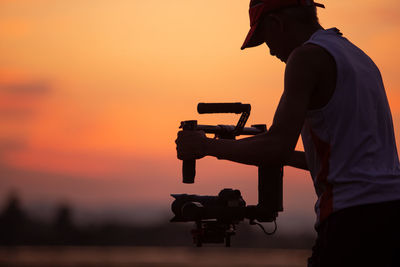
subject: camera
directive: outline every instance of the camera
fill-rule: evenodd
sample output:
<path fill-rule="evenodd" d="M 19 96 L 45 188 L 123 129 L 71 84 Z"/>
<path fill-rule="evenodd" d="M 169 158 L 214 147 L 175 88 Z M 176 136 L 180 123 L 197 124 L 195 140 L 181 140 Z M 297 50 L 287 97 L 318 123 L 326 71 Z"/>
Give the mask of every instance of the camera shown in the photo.
<path fill-rule="evenodd" d="M 247 205 L 239 190 L 228 189 L 224 189 L 216 196 L 206 196 L 182 194 L 170 194 L 175 199 L 170 207 L 174 215 L 170 222 L 194 222 L 196 227 L 192 231 L 193 241 L 199 247 L 206 243 L 225 243 L 226 247 L 231 247 L 231 237 L 235 235 L 236 225 L 248 218 L 251 225 L 258 225 L 267 234 L 273 234 L 277 229 L 276 220 L 279 212 L 283 211 L 283 196 L 282 192 L 283 186 L 283 166 L 269 166 L 263 165 L 258 167 L 258 205 Z M 198 112 L 201 114 L 212 113 L 229 113 L 242 114 L 236 126 L 230 125 L 200 125 L 194 120 L 181 122 L 181 128 L 185 131 L 203 130 L 205 133 L 214 134 L 217 139 L 230 139 L 235 140 L 237 136 L 264 134 L 267 132 L 267 126 L 262 124 L 249 127 L 244 127 L 250 115 L 251 108 L 250 104 L 234 103 L 198 103 Z M 183 179 L 183 183 L 190 184 L 194 184 L 196 171 L 195 173 L 196 160 L 184 160 L 182 168 Z M 265 231 L 263 226 L 258 222 L 273 222 L 275 225 L 275 230 L 269 233 Z"/>

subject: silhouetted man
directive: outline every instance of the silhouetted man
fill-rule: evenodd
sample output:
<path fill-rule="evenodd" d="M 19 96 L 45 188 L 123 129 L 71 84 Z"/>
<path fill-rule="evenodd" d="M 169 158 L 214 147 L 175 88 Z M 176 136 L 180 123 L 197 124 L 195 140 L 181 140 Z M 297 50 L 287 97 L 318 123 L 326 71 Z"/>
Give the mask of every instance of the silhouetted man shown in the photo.
<path fill-rule="evenodd" d="M 218 140 L 207 138 L 203 132 L 179 132 L 177 142 L 178 159 L 189 159 L 210 156 L 251 165 L 286 165 L 310 170 L 318 198 L 315 208 L 317 215 L 316 228 L 318 235 L 308 266 L 400 266 L 398 259 L 400 236 L 400 169 L 391 114 L 380 72 L 372 60 L 362 51 L 350 42 L 335 28 L 325 30 L 319 23 L 316 13 L 316 6 L 324 7 L 310 0 L 251 0 L 250 5 L 251 28 L 242 49 L 267 43 L 271 54 L 286 63 L 284 90 L 271 127 L 268 133 L 240 140 Z M 294 151 L 300 133 L 303 141 L 305 152 Z"/>

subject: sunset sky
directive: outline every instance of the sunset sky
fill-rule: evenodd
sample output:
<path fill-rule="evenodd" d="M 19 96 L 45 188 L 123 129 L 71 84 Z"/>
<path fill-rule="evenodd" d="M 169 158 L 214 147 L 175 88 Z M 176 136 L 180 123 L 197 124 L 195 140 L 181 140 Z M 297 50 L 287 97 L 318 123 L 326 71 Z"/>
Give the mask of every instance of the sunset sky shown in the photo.
<path fill-rule="evenodd" d="M 283 87 L 284 64 L 269 55 L 266 45 L 243 51 L 239 50 L 249 29 L 248 0 L 158 0 L 148 1 L 126 0 L 0 0 L 0 201 L 12 190 L 18 192 L 25 203 L 39 203 L 47 201 L 64 201 L 85 207 L 124 206 L 133 208 L 142 205 L 165 207 L 167 211 L 171 200 L 169 193 L 217 194 L 221 188 L 230 187 L 241 189 L 248 203 L 256 203 L 257 168 L 206 158 L 197 163 L 196 185 L 181 184 L 181 162 L 177 160 L 174 141 L 181 120 L 198 119 L 201 124 L 235 124 L 238 118 L 234 115 L 197 115 L 196 110 L 197 102 L 239 102 L 252 104 L 252 114 L 248 124 L 261 123 L 270 124 Z M 393 115 L 398 147 L 400 138 L 400 75 L 398 66 L 400 41 L 400 0 L 361 0 L 345 1 L 321 0 L 327 7 L 323 10 L 319 9 L 320 22 L 325 28 L 336 27 L 370 56 L 381 69 Z M 312 210 L 315 199 L 309 175 L 305 172 L 286 168 L 284 204 L 288 214 L 313 217 Z"/>

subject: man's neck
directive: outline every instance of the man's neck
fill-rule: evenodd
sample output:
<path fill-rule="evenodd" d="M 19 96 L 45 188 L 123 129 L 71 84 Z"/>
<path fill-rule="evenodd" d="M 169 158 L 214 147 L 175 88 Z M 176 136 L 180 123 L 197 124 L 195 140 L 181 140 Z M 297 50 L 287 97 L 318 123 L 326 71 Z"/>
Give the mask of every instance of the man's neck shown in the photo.
<path fill-rule="evenodd" d="M 319 30 L 323 30 L 324 29 L 321 25 L 317 24 L 315 25 L 309 25 L 311 26 L 305 25 L 299 25 L 295 31 L 294 40 L 295 44 L 296 42 L 296 47 L 303 45 L 306 41 L 308 41 L 315 32 Z"/>
<path fill-rule="evenodd" d="M 293 37 L 290 43 L 292 44 L 292 48 L 290 50 L 291 52 L 298 47 L 302 46 L 305 42 L 309 40 L 314 33 L 319 30 L 324 29 L 321 25 L 317 24 L 315 25 L 296 25 L 296 27 L 292 29 L 293 33 L 292 34 Z M 286 64 L 287 59 L 284 61 Z"/>

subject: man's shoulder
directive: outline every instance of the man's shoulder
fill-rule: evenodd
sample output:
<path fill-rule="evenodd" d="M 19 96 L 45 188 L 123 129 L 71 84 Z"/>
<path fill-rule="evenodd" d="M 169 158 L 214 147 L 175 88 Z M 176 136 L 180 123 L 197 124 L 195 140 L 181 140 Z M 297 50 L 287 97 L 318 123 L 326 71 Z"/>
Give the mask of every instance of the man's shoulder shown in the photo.
<path fill-rule="evenodd" d="M 309 109 L 316 109 L 324 107 L 329 101 L 332 96 L 336 86 L 336 63 L 334 58 L 322 47 L 312 44 L 306 44 L 294 50 L 289 58 L 285 73 L 285 81 L 289 84 L 303 84 L 303 86 L 296 86 L 296 90 L 300 91 L 304 94 L 310 97 Z M 289 86 L 287 90 L 291 90 Z"/>
<path fill-rule="evenodd" d="M 328 66 L 328 65 L 335 64 L 335 61 L 333 57 L 327 50 L 320 46 L 314 44 L 308 43 L 297 48 L 292 52 L 289 58 L 287 63 L 287 67 L 303 68 L 314 70 L 320 70 Z"/>

